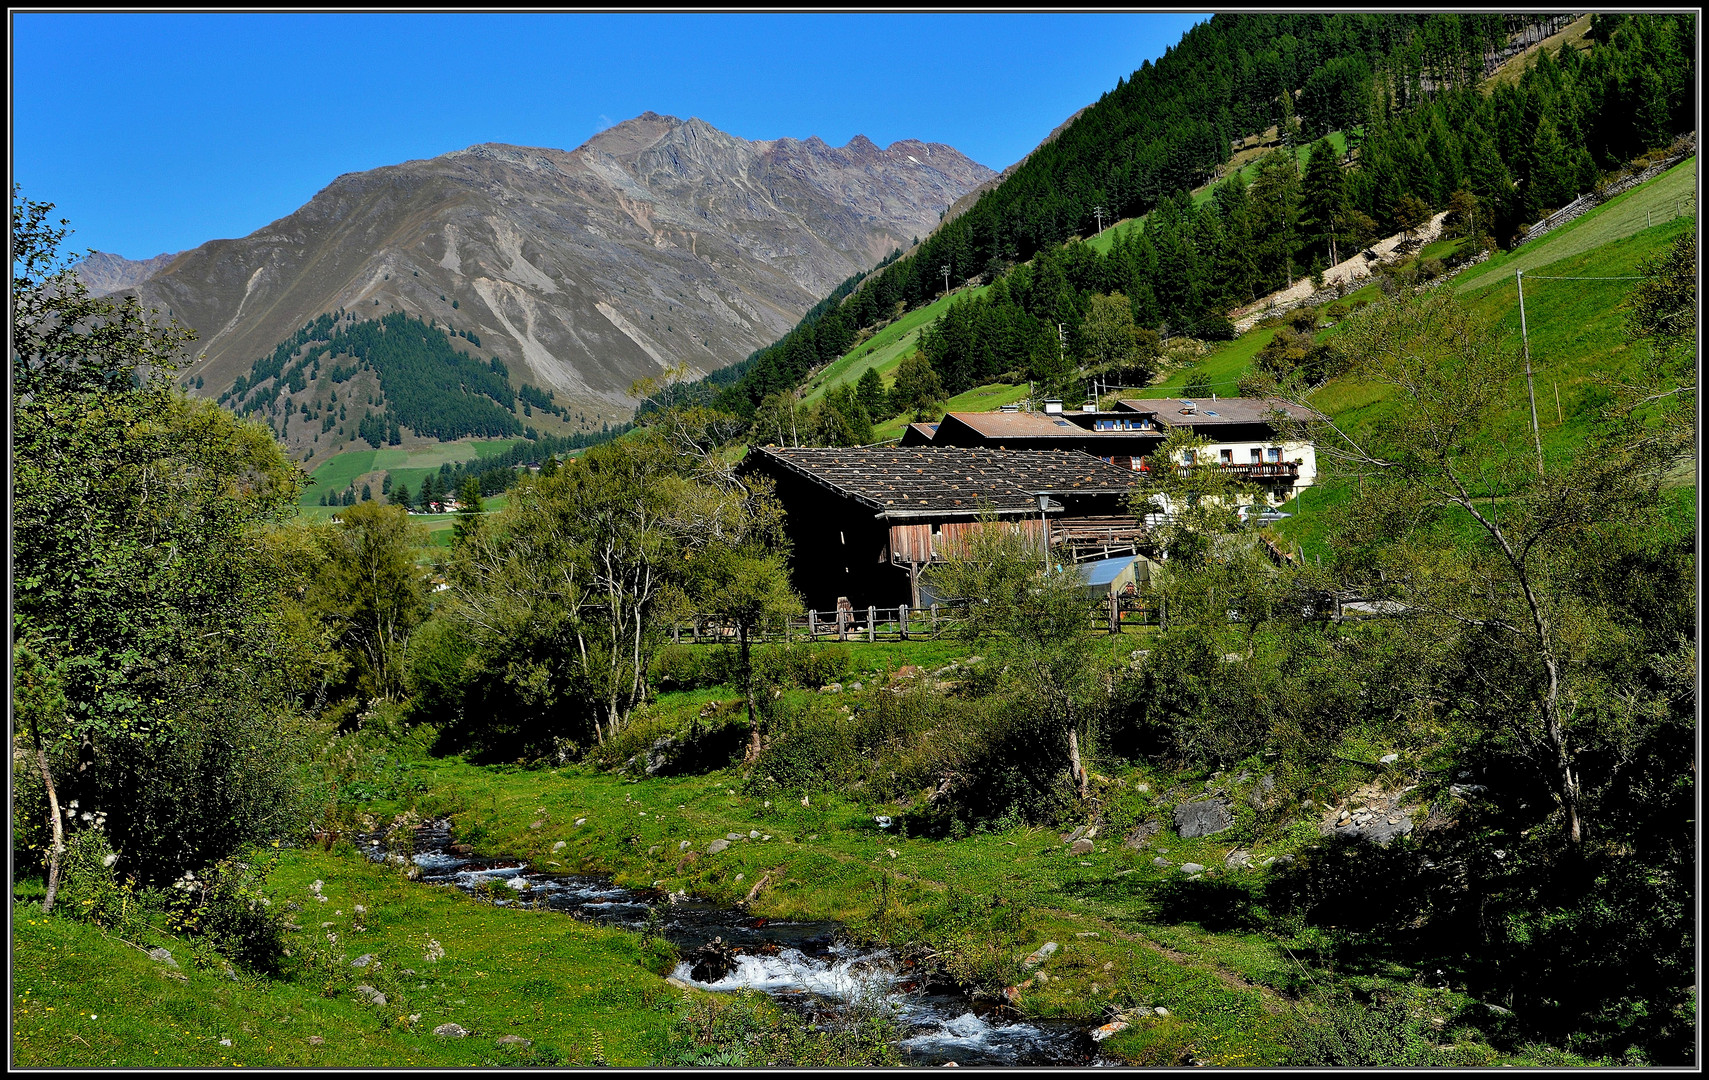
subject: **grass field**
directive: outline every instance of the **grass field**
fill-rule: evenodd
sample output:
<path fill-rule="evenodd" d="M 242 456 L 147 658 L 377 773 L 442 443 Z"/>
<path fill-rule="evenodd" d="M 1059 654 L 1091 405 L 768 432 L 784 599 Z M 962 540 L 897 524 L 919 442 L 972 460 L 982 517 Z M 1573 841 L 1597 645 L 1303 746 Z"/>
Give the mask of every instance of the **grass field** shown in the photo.
<path fill-rule="evenodd" d="M 1650 228 L 1664 225 L 1681 215 L 1696 218 L 1697 161 L 1694 155 L 1652 180 L 1621 195 L 1581 217 L 1512 252 L 1500 254 L 1470 270 L 1453 284 L 1460 295 L 1481 289 L 1504 277 L 1511 283 L 1516 271 L 1532 272 L 1560 260 L 1592 250 Z"/>
<path fill-rule="evenodd" d="M 476 440 L 442 443 L 417 450 L 407 450 L 386 448 L 343 452 L 328 459 L 315 467 L 311 474 L 312 484 L 305 489 L 300 501 L 304 507 L 318 507 L 318 500 L 328 491 L 341 492 L 371 473 L 390 472 L 394 482 L 407 484 L 412 491 L 418 490 L 422 479 L 430 472 L 437 472 L 440 466 L 496 456 L 522 440 L 513 439 Z M 377 477 L 373 482 L 377 493 Z"/>
<path fill-rule="evenodd" d="M 803 400 L 809 403 L 818 399 L 834 386 L 843 383 L 853 386 L 868 369 L 877 369 L 881 376 L 888 376 L 915 347 L 921 329 L 941 316 L 950 304 L 983 295 L 989 286 L 958 290 L 924 307 L 908 312 L 901 318 L 878 331 L 872 338 L 856 346 L 808 382 Z M 887 388 L 894 380 L 892 376 L 884 379 Z"/>
<path fill-rule="evenodd" d="M 405 880 L 399 871 L 370 864 L 344 845 L 345 852 L 287 851 L 268 881 L 277 903 L 284 903 L 301 928 L 289 934 L 290 965 L 281 980 L 233 979 L 193 964 L 190 943 L 156 932 L 137 944 L 168 949 L 181 967 L 172 969 L 91 926 L 39 912 L 40 883 L 15 888 L 12 912 L 12 1055 L 17 1065 L 72 1067 L 427 1067 L 584 1064 L 640 1065 L 656 1059 L 683 993 L 663 982 L 669 955 L 632 934 L 593 926 L 548 913 L 497 908 Z M 440 1038 L 432 1030 L 451 1021 L 470 1032 L 467 1038 Z M 385 1006 L 370 1004 L 355 992 L 360 983 L 384 993 Z M 529 1039 L 535 1045 L 522 1049 L 495 1045 L 506 1034 Z M 357 970 L 349 961 L 364 953 L 379 961 Z M 429 941 L 439 942 L 444 957 L 429 960 Z M 317 902 L 309 884 L 318 880 L 327 902 Z"/>

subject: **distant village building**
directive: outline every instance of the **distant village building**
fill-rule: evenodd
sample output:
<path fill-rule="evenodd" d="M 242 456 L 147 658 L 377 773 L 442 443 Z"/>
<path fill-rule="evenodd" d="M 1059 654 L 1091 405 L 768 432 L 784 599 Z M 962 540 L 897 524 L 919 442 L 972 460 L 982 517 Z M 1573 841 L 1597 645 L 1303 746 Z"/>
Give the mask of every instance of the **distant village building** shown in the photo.
<path fill-rule="evenodd" d="M 1123 399 L 1111 410 L 1101 411 L 1090 405 L 1077 411 L 1056 410 L 1029 414 L 1010 407 L 998 412 L 950 412 L 935 424 L 914 423 L 905 428 L 901 446 L 949 446 L 1014 450 L 1029 449 L 1078 450 L 1116 465 L 1142 471 L 1152 466 L 1146 461 L 1174 430 L 1186 429 L 1217 444 L 1208 450 L 1218 465 L 1259 484 L 1274 503 L 1313 483 L 1316 475 L 1315 449 L 1310 442 L 1284 439 L 1267 417 L 1278 409 L 1297 420 L 1313 419 L 1317 414 L 1298 406 L 1267 399 L 1214 397 L 1210 399 Z"/>
<path fill-rule="evenodd" d="M 786 514 L 794 583 L 810 609 L 833 610 L 841 596 L 855 607 L 922 606 L 921 571 L 941 561 L 982 524 L 982 511 L 996 516 L 996 526 L 1017 530 L 1077 561 L 1136 553 L 1145 541 L 1144 529 L 1128 508 L 1128 495 L 1139 479 L 1135 472 L 1073 449 L 1005 450 L 977 447 L 925 446 L 839 449 L 757 447 L 750 450 L 739 469 L 772 478 Z"/>

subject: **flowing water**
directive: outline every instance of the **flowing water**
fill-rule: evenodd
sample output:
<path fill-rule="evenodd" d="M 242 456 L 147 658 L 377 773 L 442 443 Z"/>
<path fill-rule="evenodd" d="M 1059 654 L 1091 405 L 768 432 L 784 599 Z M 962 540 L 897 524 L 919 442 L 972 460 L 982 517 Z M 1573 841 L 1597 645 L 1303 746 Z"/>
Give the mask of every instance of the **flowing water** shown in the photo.
<path fill-rule="evenodd" d="M 523 860 L 455 855 L 448 821 L 435 821 L 415 830 L 412 857 L 424 883 L 454 887 L 499 906 L 527 906 L 559 911 L 572 917 L 654 934 L 672 942 L 686 957 L 672 973 L 678 979 L 711 991 L 760 990 L 811 1024 L 841 1018 L 859 1010 L 890 1009 L 904 1035 L 897 1044 L 906 1062 L 918 1065 L 1100 1065 L 1087 1029 L 1070 1023 L 1020 1020 L 1000 1004 L 980 999 L 909 969 L 885 949 L 851 944 L 837 923 L 768 920 L 689 896 L 623 888 L 602 877 L 541 872 Z M 716 939 L 728 948 L 727 961 L 695 968 L 696 952 Z M 359 836 L 359 849 L 374 862 L 389 858 L 381 835 Z"/>

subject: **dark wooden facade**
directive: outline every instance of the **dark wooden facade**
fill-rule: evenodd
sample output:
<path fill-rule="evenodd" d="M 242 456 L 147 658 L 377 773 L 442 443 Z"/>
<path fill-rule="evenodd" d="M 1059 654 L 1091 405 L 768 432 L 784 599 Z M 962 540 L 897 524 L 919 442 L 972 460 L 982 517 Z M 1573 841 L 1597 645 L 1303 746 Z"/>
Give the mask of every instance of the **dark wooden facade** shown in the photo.
<path fill-rule="evenodd" d="M 1083 545 L 1089 553 L 1137 549 L 1143 530 L 1128 512 L 1127 495 L 1137 478 L 1133 472 L 1079 452 L 938 448 L 782 449 L 753 448 L 740 468 L 770 477 L 785 510 L 794 584 L 810 608 L 829 611 L 844 597 L 857 609 L 920 603 L 919 575 L 954 552 L 975 530 L 989 525 L 1024 532 L 1037 545 L 1047 534 L 1053 549 L 1069 543 L 1068 559 Z M 1037 494 L 1045 493 L 1049 506 L 1041 516 Z M 982 513 L 996 516 L 994 523 L 981 521 Z"/>

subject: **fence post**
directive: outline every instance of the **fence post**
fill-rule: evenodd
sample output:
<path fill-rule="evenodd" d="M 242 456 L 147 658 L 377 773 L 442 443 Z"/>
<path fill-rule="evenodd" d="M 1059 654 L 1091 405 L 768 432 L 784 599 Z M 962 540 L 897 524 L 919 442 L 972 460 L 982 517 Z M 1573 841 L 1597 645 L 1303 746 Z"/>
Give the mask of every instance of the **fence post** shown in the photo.
<path fill-rule="evenodd" d="M 868 633 L 868 642 L 876 642 L 876 607 L 869 604 L 867 625 Z"/>
<path fill-rule="evenodd" d="M 847 641 L 847 625 L 849 610 L 839 605 L 837 612 L 837 633 L 839 641 Z"/>
<path fill-rule="evenodd" d="M 673 624 L 672 631 L 672 639 L 674 644 L 680 644 L 680 626 Z"/>
<path fill-rule="evenodd" d="M 908 625 L 910 614 L 910 608 L 904 605 L 899 608 L 898 615 L 900 640 L 908 640 Z"/>
<path fill-rule="evenodd" d="M 1111 635 L 1121 634 L 1121 627 L 1120 622 L 1121 618 L 1120 601 L 1119 596 L 1112 594 L 1108 598 L 1109 631 Z"/>
<path fill-rule="evenodd" d="M 930 625 L 931 633 L 936 636 L 938 628 L 938 606 L 935 602 L 930 605 Z"/>
<path fill-rule="evenodd" d="M 817 637 L 816 618 L 816 609 L 809 609 L 807 617 L 807 628 L 810 641 L 816 641 Z"/>

